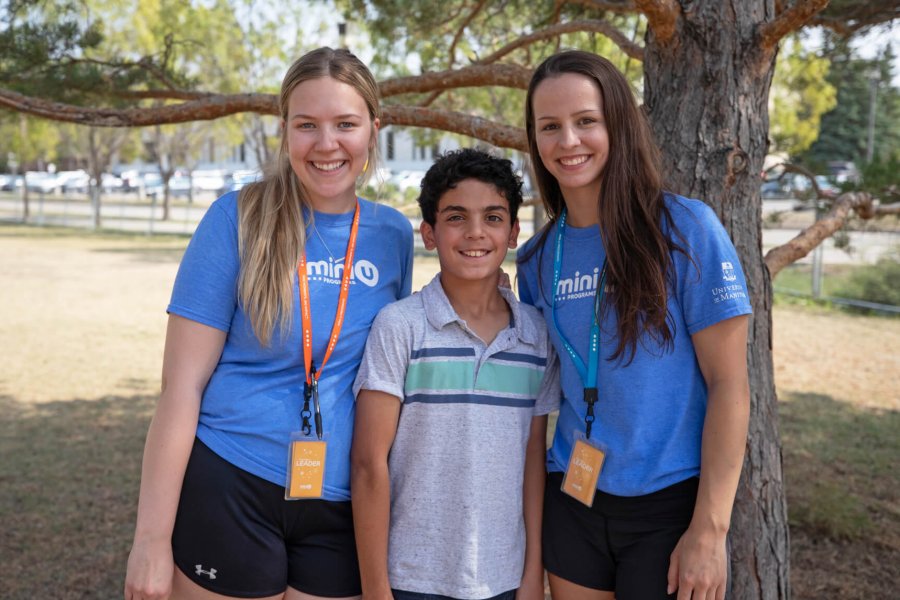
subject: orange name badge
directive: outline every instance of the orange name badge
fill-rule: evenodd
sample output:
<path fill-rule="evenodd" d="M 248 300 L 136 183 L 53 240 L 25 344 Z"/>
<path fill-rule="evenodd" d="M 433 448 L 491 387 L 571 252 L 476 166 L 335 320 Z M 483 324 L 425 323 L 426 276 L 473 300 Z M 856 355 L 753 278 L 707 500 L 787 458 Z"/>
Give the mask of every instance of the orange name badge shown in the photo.
<path fill-rule="evenodd" d="M 326 441 L 291 440 L 290 449 L 290 459 L 285 499 L 300 499 L 321 498 L 323 490 L 323 484 L 325 468 L 326 446 Z"/>
<path fill-rule="evenodd" d="M 592 506 L 598 479 L 605 457 L 604 451 L 578 438 L 575 442 L 562 486 L 562 491 L 589 507 Z"/>

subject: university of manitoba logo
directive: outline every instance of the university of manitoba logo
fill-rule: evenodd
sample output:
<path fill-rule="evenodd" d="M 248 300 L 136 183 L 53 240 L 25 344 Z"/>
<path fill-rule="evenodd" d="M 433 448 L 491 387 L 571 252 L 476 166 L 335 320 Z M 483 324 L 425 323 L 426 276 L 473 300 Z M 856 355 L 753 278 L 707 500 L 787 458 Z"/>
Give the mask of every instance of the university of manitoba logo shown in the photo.
<path fill-rule="evenodd" d="M 738 278 L 735 273 L 733 263 L 726 261 L 721 263 L 723 276 L 723 280 L 729 282 L 734 281 Z"/>
<path fill-rule="evenodd" d="M 211 568 L 208 570 L 203 570 L 202 564 L 195 565 L 196 572 L 195 570 L 196 575 L 207 575 L 210 580 L 216 579 L 216 575 L 217 571 L 215 568 Z"/>
<path fill-rule="evenodd" d="M 310 281 L 322 281 L 327 283 L 340 284 L 344 268 L 344 258 L 334 259 L 330 258 L 307 263 L 307 276 Z M 353 268 L 350 279 L 352 284 L 360 282 L 369 287 L 373 287 L 377 285 L 380 276 L 378 268 L 370 261 L 362 259 L 353 261 Z"/>

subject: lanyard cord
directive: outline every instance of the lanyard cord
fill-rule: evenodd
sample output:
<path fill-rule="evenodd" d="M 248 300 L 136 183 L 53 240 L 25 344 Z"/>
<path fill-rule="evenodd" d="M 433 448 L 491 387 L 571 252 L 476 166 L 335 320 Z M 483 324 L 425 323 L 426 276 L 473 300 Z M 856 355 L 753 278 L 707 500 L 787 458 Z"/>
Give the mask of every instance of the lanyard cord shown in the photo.
<path fill-rule="evenodd" d="M 318 380 L 338 340 L 345 315 L 351 277 L 359 223 L 360 205 L 357 199 L 345 256 L 337 309 L 328 344 L 325 353 L 317 371 L 312 359 L 312 324 L 310 294 L 307 274 L 305 249 L 301 254 L 298 267 L 298 283 L 301 309 L 302 327 L 302 337 L 305 374 L 304 405 L 301 411 L 303 433 L 309 435 L 311 428 L 309 420 L 311 413 L 309 409 L 309 400 L 314 400 L 316 433 L 320 440 L 323 436 L 322 418 L 318 398 Z"/>
<path fill-rule="evenodd" d="M 583 384 L 583 397 L 587 405 L 585 420 L 586 438 L 590 437 L 593 423 L 595 419 L 594 412 L 594 405 L 598 399 L 597 387 L 600 337 L 600 329 L 599 318 L 601 305 L 605 290 L 605 283 L 607 268 L 607 263 L 605 258 L 601 271 L 598 285 L 594 295 L 594 310 L 590 333 L 589 347 L 587 366 L 563 334 L 558 323 L 556 300 L 558 286 L 562 268 L 564 249 L 564 237 L 566 225 L 567 212 L 564 208 L 557 223 L 557 237 L 555 247 L 552 297 L 551 306 L 552 322 L 559 337 L 572 360 L 578 372 Z"/>

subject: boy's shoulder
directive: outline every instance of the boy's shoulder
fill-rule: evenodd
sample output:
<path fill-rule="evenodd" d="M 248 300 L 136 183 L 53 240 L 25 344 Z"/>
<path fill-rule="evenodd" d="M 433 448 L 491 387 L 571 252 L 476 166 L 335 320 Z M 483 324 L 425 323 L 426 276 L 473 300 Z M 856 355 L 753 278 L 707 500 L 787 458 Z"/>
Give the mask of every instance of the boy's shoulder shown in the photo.
<path fill-rule="evenodd" d="M 416 322 L 424 311 L 424 304 L 421 291 L 417 291 L 408 296 L 385 305 L 378 313 L 376 321 L 382 321 L 392 324 L 397 324 L 401 322 Z"/>
<path fill-rule="evenodd" d="M 521 317 L 540 330 L 546 330 L 546 323 L 540 310 L 533 306 L 519 300 L 512 292 L 512 290 L 508 290 L 508 293 L 503 292 L 504 296 L 510 304 L 513 309 L 518 311 Z"/>

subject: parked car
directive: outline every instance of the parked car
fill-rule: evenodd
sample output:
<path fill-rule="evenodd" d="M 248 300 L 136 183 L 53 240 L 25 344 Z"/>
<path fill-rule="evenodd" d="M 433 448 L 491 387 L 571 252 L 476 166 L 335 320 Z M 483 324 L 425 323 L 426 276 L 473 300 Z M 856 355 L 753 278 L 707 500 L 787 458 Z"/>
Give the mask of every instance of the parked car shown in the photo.
<path fill-rule="evenodd" d="M 760 190 L 760 194 L 763 199 L 785 199 L 791 197 L 792 193 L 790 183 L 784 179 L 780 178 L 775 178 L 762 182 Z"/>
<path fill-rule="evenodd" d="M 224 171 L 216 169 L 199 169 L 192 172 L 190 177 L 194 189 L 198 191 L 207 191 L 216 193 L 226 185 L 227 173 Z"/>
<path fill-rule="evenodd" d="M 145 173 L 143 177 L 144 193 L 147 197 L 158 199 L 162 199 L 164 191 L 162 178 L 159 173 Z M 175 174 L 169 180 L 169 193 L 170 197 L 189 197 L 191 193 L 191 180 L 186 176 L 179 174 Z"/>
<path fill-rule="evenodd" d="M 121 191 L 123 190 L 123 179 L 109 173 L 103 173 L 101 179 L 101 187 L 104 192 Z"/>
<path fill-rule="evenodd" d="M 14 191 L 22 187 L 22 179 L 21 175 L 12 175 L 0 174 L 0 190 L 5 191 Z"/>
<path fill-rule="evenodd" d="M 45 194 L 61 192 L 61 186 L 56 174 L 47 172 L 35 171 L 30 171 L 25 173 L 25 183 L 28 191 Z"/>
<path fill-rule="evenodd" d="M 261 171 L 257 170 L 239 170 L 227 175 L 224 184 L 216 193 L 219 197 L 229 192 L 240 190 L 245 186 L 250 183 L 256 182 L 261 180 L 263 176 Z"/>
<path fill-rule="evenodd" d="M 841 194 L 842 189 L 828 178 L 822 175 L 819 175 L 814 177 L 822 195 L 828 198 L 835 198 Z"/>
<path fill-rule="evenodd" d="M 409 170 L 405 170 L 398 173 L 391 178 L 390 183 L 397 185 L 401 192 L 405 192 L 407 189 L 412 188 L 419 189 L 422 179 L 425 175 L 425 171 Z"/>
<path fill-rule="evenodd" d="M 856 183 L 860 180 L 860 173 L 854 162 L 850 161 L 831 161 L 826 164 L 830 175 L 834 182 L 839 183 L 851 182 Z"/>
<path fill-rule="evenodd" d="M 814 179 L 821 195 L 818 199 L 813 192 L 813 188 L 808 177 L 802 176 L 798 176 L 795 185 L 795 192 L 792 208 L 795 210 L 802 210 L 813 209 L 818 206 L 821 207 L 823 201 L 831 200 L 835 198 L 841 193 L 841 189 L 831 181 L 828 177 L 821 175 L 815 175 Z"/>
<path fill-rule="evenodd" d="M 122 181 L 121 191 L 126 192 L 138 192 L 142 189 L 143 179 L 141 172 L 135 169 L 130 169 L 115 173 Z"/>

